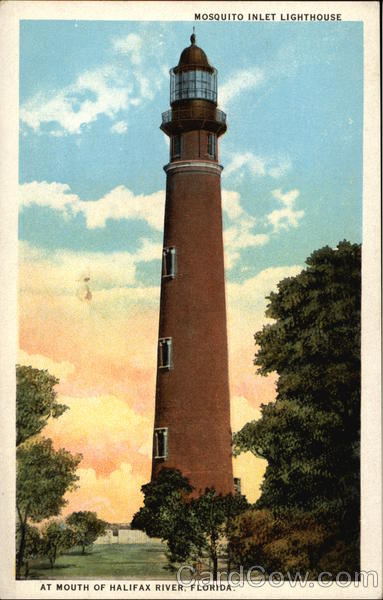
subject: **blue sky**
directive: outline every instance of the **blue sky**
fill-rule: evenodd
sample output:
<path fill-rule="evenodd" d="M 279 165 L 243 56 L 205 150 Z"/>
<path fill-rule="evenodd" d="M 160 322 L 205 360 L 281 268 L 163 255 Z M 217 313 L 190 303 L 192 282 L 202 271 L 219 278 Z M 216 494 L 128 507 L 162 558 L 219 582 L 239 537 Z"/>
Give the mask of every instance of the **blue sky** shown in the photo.
<path fill-rule="evenodd" d="M 191 22 L 22 21 L 20 35 L 20 162 L 21 206 L 19 222 L 19 239 L 50 254 L 60 251 L 107 253 L 127 252 L 137 257 L 137 284 L 158 285 L 160 277 L 158 247 L 162 240 L 162 219 L 165 179 L 162 167 L 168 162 L 168 144 L 160 129 L 161 113 L 169 108 L 169 69 L 177 64 L 182 49 L 189 44 Z M 229 127 L 220 144 L 220 160 L 224 167 L 222 178 L 227 281 L 242 281 L 270 267 L 300 265 L 313 250 L 327 244 L 335 246 L 340 239 L 361 242 L 362 200 L 363 71 L 363 23 L 353 22 L 319 23 L 197 23 L 197 41 L 218 71 L 218 103 L 227 113 Z"/>
<path fill-rule="evenodd" d="M 60 379 L 58 395 L 71 410 L 46 428 L 56 445 L 81 454 L 80 487 L 71 497 L 67 510 L 96 510 L 100 517 L 112 522 L 126 521 L 141 504 L 140 487 L 150 476 L 155 389 L 165 178 L 163 167 L 168 161 L 169 150 L 166 138 L 160 130 L 161 112 L 169 109 L 169 69 L 177 64 L 181 51 L 189 44 L 192 22 L 52 21 L 22 21 L 20 36 L 20 98 L 19 325 L 20 363 L 47 369 Z M 260 418 L 259 406 L 275 399 L 275 377 L 257 377 L 254 366 L 254 335 L 265 323 L 266 297 L 282 278 L 297 275 L 311 251 L 328 244 L 334 247 L 342 239 L 361 242 L 362 208 L 363 28 L 358 22 L 302 23 L 213 23 L 196 23 L 197 41 L 218 71 L 218 100 L 227 114 L 228 128 L 220 143 L 220 161 L 223 165 L 222 186 L 227 307 L 227 321 L 232 431 L 238 431 L 246 422 Z M 234 475 L 242 478 L 243 490 L 251 503 L 257 499 L 266 463 L 248 453 L 234 460 Z"/>

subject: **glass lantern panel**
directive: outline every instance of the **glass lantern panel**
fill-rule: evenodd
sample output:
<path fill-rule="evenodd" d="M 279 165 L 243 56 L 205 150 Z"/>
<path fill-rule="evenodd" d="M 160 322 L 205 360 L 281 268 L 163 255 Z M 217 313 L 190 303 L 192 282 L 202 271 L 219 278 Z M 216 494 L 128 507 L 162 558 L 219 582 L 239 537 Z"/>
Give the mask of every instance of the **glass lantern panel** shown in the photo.
<path fill-rule="evenodd" d="M 206 71 L 195 69 L 197 70 L 184 71 L 180 73 L 175 73 L 171 70 L 170 87 L 170 101 L 171 103 L 178 100 L 198 98 L 201 99 L 206 99 L 215 102 L 217 101 L 217 75 L 215 70 L 212 74 Z"/>

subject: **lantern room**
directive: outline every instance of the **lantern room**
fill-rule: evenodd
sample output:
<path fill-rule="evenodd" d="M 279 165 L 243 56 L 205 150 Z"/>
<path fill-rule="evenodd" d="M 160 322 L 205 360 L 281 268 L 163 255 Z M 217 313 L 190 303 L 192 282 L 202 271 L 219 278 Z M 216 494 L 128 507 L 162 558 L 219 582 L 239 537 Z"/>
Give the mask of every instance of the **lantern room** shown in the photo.
<path fill-rule="evenodd" d="M 161 128 L 168 136 L 174 136 L 186 131 L 202 129 L 214 133 L 218 136 L 226 131 L 226 114 L 217 108 L 217 70 L 210 64 L 205 52 L 196 45 L 196 37 L 194 31 L 190 38 L 191 45 L 184 49 L 181 54 L 178 65 L 170 70 L 170 101 L 171 109 L 162 114 L 162 121 Z"/>
<path fill-rule="evenodd" d="M 179 101 L 191 99 L 199 99 L 208 100 L 217 104 L 217 70 L 210 65 L 207 57 L 204 51 L 196 45 L 196 37 L 194 33 L 191 36 L 191 45 L 183 50 L 178 65 L 174 68 L 170 70 L 170 103 L 171 105 Z"/>
<path fill-rule="evenodd" d="M 215 68 L 212 73 L 199 69 L 186 70 L 175 72 L 174 68 L 170 72 L 170 103 L 172 104 L 177 101 L 189 99 L 205 99 L 217 103 L 217 74 Z"/>

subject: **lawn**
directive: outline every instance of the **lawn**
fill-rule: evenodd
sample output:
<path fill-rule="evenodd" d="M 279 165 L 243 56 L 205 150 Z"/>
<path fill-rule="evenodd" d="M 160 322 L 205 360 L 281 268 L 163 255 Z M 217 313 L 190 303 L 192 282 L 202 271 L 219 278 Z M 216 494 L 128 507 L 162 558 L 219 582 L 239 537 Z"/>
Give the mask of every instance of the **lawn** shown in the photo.
<path fill-rule="evenodd" d="M 165 547 L 160 541 L 146 544 L 131 544 L 95 545 L 91 551 L 83 555 L 77 550 L 60 556 L 51 570 L 48 560 L 41 560 L 31 561 L 29 579 L 77 579 L 98 578 L 137 579 L 174 579 L 175 575 L 164 568 L 167 563 L 165 555 Z"/>

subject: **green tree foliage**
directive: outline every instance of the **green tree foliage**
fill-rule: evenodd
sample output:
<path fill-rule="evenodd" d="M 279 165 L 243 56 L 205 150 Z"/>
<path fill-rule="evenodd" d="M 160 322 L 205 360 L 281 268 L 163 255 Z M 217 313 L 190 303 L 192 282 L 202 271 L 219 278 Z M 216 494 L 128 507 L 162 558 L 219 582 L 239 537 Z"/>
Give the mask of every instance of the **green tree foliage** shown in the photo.
<path fill-rule="evenodd" d="M 25 576 L 27 579 L 29 572 L 29 561 L 38 557 L 41 555 L 41 539 L 40 534 L 38 528 L 27 524 L 25 528 L 24 534 L 25 538 L 24 549 L 24 554 Z M 18 548 L 20 544 L 21 532 L 20 524 L 18 524 L 16 534 L 16 542 Z"/>
<path fill-rule="evenodd" d="M 156 479 L 142 486 L 141 489 L 144 495 L 144 504 L 134 516 L 132 522 L 132 528 L 143 530 L 151 537 L 167 538 L 173 526 L 174 517 L 181 511 L 184 504 L 184 498 L 193 490 L 187 479 L 182 476 L 179 470 L 173 469 L 163 468 Z"/>
<path fill-rule="evenodd" d="M 173 514 L 173 518 L 169 524 L 166 534 L 162 539 L 167 542 L 166 554 L 169 569 L 173 571 L 177 569 L 179 565 L 188 562 L 194 563 L 198 562 L 203 554 L 203 551 L 206 545 L 203 528 L 197 514 L 191 507 L 190 503 L 182 499 L 181 500 L 176 510 Z"/>
<path fill-rule="evenodd" d="M 66 522 L 69 526 L 75 537 L 76 545 L 81 546 L 83 555 L 85 553 L 85 549 L 92 544 L 99 536 L 104 534 L 107 523 L 104 521 L 98 518 L 96 512 L 86 511 L 73 512 L 68 518 L 67 516 Z"/>
<path fill-rule="evenodd" d="M 66 492 L 75 488 L 75 483 L 78 479 L 76 469 L 81 459 L 81 455 L 74 455 L 63 449 L 55 451 L 50 440 L 42 438 L 37 441 L 24 443 L 17 448 L 17 461 L 16 502 L 20 531 L 20 541 L 18 550 L 17 569 L 19 576 L 24 555 L 26 527 L 29 520 L 39 522 L 49 517 L 58 515 L 63 507 L 67 502 L 63 497 Z"/>
<path fill-rule="evenodd" d="M 17 387 L 17 409 L 16 421 L 17 427 L 17 445 L 21 444 L 31 437 L 41 432 L 46 424 L 49 417 L 58 418 L 68 407 L 58 403 L 56 399 L 56 393 L 53 387 L 58 383 L 58 379 L 51 375 L 45 370 L 35 369 L 29 366 L 23 366 L 17 365 L 16 369 Z"/>
<path fill-rule="evenodd" d="M 29 526 L 29 521 L 40 522 L 48 517 L 58 515 L 66 502 L 63 497 L 67 491 L 73 489 L 78 478 L 75 473 L 77 467 L 81 459 L 80 455 L 74 455 L 63 449 L 55 451 L 51 440 L 37 437 L 41 432 L 50 417 L 57 418 L 68 408 L 57 402 L 54 386 L 58 383 L 57 379 L 44 370 L 35 369 L 29 366 L 16 366 L 17 387 L 16 397 L 17 405 L 17 462 L 16 501 L 18 521 L 17 530 L 17 577 L 21 577 L 21 568 L 29 553 L 28 546 L 38 541 L 33 528 Z"/>
<path fill-rule="evenodd" d="M 76 545 L 77 540 L 75 532 L 70 528 L 66 526 L 65 522 L 51 521 L 44 526 L 41 533 L 40 550 L 40 555 L 48 558 L 50 563 L 51 568 L 53 568 L 55 561 L 59 555 L 72 547 Z"/>
<path fill-rule="evenodd" d="M 307 513 L 294 509 L 276 514 L 269 510 L 252 508 L 246 511 L 233 520 L 230 535 L 230 547 L 233 563 L 237 568 L 241 565 L 246 569 L 259 564 L 269 573 L 278 571 L 285 575 L 300 571 L 302 575 L 308 573 L 311 579 L 316 579 L 320 573 L 326 571 L 331 574 L 333 579 L 340 572 L 346 570 L 351 573 L 358 569 L 355 560 L 357 549 L 354 544 L 348 544 L 338 538 L 336 525 L 332 519 L 322 518 L 317 514 Z"/>
<path fill-rule="evenodd" d="M 75 488 L 75 482 L 79 479 L 75 472 L 81 459 L 80 455 L 73 455 L 64 449 L 55 451 L 50 439 L 41 438 L 36 442 L 19 446 L 17 453 L 17 508 L 20 520 L 23 521 L 29 517 L 35 522 L 39 522 L 46 518 L 59 514 L 61 509 L 67 502 L 63 497 L 67 491 Z"/>
<path fill-rule="evenodd" d="M 218 562 L 219 555 L 227 554 L 230 564 L 230 553 L 228 553 L 227 545 L 228 533 L 231 527 L 231 523 L 234 518 L 249 506 L 244 496 L 238 494 L 234 496 L 230 494 L 226 496 L 217 495 L 214 489 L 206 489 L 205 494 L 191 501 L 190 509 L 198 526 L 202 543 L 198 548 L 199 552 L 198 558 L 202 558 L 206 552 L 210 560 L 213 568 L 213 581 L 217 580 Z M 182 535 L 181 530 L 178 534 Z"/>
<path fill-rule="evenodd" d="M 167 542 L 167 557 L 171 568 L 175 568 L 180 563 L 200 561 L 208 556 L 212 562 L 214 579 L 217 575 L 218 557 L 226 548 L 227 535 L 230 521 L 248 506 L 246 499 L 239 495 L 234 496 L 230 495 L 224 497 L 218 494 L 212 489 L 207 489 L 204 495 L 193 499 L 189 496 L 193 489 L 187 479 L 183 477 L 179 471 L 163 468 L 155 480 L 141 487 L 144 494 L 144 506 L 135 515 L 132 522 L 132 527 L 143 530 L 150 536 L 160 537 Z"/>
<path fill-rule="evenodd" d="M 234 453 L 250 451 L 268 461 L 261 496 L 256 505 L 258 509 L 270 509 L 276 514 L 288 509 L 329 516 L 341 534 L 345 544 L 355 545 L 359 529 L 359 465 L 360 413 L 360 284 L 361 246 L 344 241 L 335 249 L 325 247 L 313 253 L 307 260 L 308 267 L 295 277 L 285 279 L 278 284 L 278 292 L 270 294 L 266 316 L 275 320 L 254 335 L 258 350 L 254 361 L 262 376 L 277 371 L 279 376 L 276 401 L 262 406 L 262 419 L 247 424 L 234 437 Z"/>

